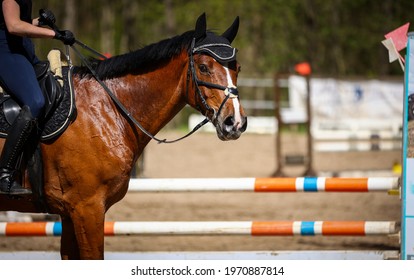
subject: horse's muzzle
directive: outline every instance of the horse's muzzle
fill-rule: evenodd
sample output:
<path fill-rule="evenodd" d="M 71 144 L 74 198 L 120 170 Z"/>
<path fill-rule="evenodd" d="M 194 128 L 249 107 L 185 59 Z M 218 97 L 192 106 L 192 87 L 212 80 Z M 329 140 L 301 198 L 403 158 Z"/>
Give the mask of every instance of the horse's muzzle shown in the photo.
<path fill-rule="evenodd" d="M 228 116 L 222 120 L 219 116 L 219 118 L 216 125 L 217 136 L 218 136 L 220 140 L 226 141 L 231 140 L 237 140 L 246 129 L 247 127 L 247 118 L 248 117 L 244 116 L 241 117 L 241 121 L 235 122 L 235 120 L 234 116 Z"/>

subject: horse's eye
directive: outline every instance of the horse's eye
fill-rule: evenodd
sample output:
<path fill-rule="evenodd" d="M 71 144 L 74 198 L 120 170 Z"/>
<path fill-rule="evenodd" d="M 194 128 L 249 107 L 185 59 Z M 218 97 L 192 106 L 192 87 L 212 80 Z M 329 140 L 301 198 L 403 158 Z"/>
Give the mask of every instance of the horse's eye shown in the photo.
<path fill-rule="evenodd" d="M 208 69 L 206 65 L 204 64 L 200 64 L 199 67 L 200 72 L 206 74 L 208 73 Z"/>

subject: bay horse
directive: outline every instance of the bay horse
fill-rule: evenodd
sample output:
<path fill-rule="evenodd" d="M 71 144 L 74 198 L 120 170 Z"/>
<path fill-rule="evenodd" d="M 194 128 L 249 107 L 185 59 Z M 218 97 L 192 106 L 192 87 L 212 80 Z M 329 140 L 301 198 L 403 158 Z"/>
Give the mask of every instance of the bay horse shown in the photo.
<path fill-rule="evenodd" d="M 77 118 L 62 135 L 53 141 L 39 144 L 43 160 L 44 193 L 49 213 L 60 215 L 62 222 L 61 248 L 61 259 L 104 259 L 104 230 L 105 214 L 111 206 L 122 199 L 127 192 L 132 168 L 153 135 L 159 131 L 187 104 L 196 109 L 215 125 L 218 137 L 222 140 L 235 140 L 246 130 L 247 118 L 240 104 L 237 89 L 237 77 L 240 67 L 236 59 L 236 50 L 230 45 L 238 32 L 239 18 L 222 34 L 218 35 L 206 29 L 206 17 L 204 13 L 197 20 L 195 29 L 126 54 L 115 56 L 106 60 L 96 60 L 91 64 L 92 68 L 76 67 L 73 76 L 73 81 L 77 110 Z M 39 212 L 33 197 L 29 196 L 18 199 L 12 199 L 7 195 L 0 195 L 0 210 L 13 210 L 23 212 Z M 116 105 L 98 81 L 102 82 L 125 107 L 135 120 L 140 123 L 147 133 L 138 128 Z"/>

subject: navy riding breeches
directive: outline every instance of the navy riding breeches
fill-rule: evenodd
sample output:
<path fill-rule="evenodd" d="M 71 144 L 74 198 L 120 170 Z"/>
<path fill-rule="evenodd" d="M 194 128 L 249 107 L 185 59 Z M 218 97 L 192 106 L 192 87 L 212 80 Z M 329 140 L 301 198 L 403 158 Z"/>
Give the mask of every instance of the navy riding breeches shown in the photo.
<path fill-rule="evenodd" d="M 6 88 L 11 95 L 19 102 L 21 106 L 27 105 L 31 110 L 33 117 L 38 117 L 41 113 L 45 103 L 44 97 L 38 83 L 33 66 L 38 61 L 34 53 L 33 45 L 30 39 L 26 38 L 21 38 L 20 44 L 10 44 L 11 40 L 7 38 L 8 36 L 5 31 L 0 30 L 0 81 L 2 86 Z"/>

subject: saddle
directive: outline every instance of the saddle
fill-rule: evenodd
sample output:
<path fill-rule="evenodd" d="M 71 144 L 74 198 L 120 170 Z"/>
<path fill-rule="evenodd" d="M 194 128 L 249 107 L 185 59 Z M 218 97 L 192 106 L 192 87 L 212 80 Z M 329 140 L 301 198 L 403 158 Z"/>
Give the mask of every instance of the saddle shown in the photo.
<path fill-rule="evenodd" d="M 41 141 L 53 140 L 59 136 L 64 132 L 71 122 L 75 121 L 76 115 L 76 108 L 73 90 L 72 79 L 72 73 L 73 67 L 66 66 L 62 66 L 60 51 L 56 50 L 52 50 L 48 56 L 49 61 L 44 61 L 39 63 L 34 66 L 36 75 L 41 89 L 45 99 L 45 105 L 44 112 L 41 118 L 41 126 L 42 128 Z M 5 87 L 2 90 L 0 86 L 0 138 L 5 138 L 10 127 L 19 113 L 21 108 L 17 101 L 13 99 L 12 94 L 8 93 Z"/>

